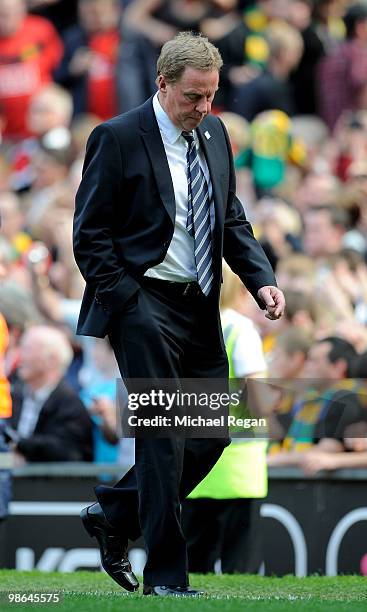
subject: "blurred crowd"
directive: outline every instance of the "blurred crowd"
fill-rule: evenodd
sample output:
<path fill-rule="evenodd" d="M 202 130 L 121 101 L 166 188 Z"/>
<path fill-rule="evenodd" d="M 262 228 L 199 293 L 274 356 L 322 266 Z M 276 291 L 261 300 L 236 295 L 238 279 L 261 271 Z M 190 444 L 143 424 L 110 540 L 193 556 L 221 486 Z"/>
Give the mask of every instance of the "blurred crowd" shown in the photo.
<path fill-rule="evenodd" d="M 155 92 L 156 60 L 162 44 L 185 28 L 205 34 L 220 50 L 225 61 L 214 110 L 223 120 L 229 132 L 235 160 L 238 193 L 253 227 L 273 266 L 287 302 L 286 316 L 278 322 L 269 322 L 243 287 L 232 290 L 225 315 L 248 331 L 238 338 L 235 376 L 268 379 L 269 398 L 264 410 L 269 417 L 271 441 L 267 462 L 271 465 L 297 465 L 310 475 L 322 469 L 367 466 L 367 398 L 363 380 L 367 372 L 367 3 L 339 0 L 0 0 L 0 417 L 17 465 L 34 461 L 84 461 L 133 463 L 133 450 L 129 440 L 120 440 L 115 405 L 115 381 L 119 374 L 109 341 L 74 336 L 84 282 L 72 258 L 72 224 L 75 193 L 79 184 L 87 138 L 96 124 L 138 105 Z M 255 345 L 258 359 L 240 366 Z M 304 379 L 315 381 L 307 386 L 297 383 Z M 275 384 L 275 379 L 298 384 Z"/>

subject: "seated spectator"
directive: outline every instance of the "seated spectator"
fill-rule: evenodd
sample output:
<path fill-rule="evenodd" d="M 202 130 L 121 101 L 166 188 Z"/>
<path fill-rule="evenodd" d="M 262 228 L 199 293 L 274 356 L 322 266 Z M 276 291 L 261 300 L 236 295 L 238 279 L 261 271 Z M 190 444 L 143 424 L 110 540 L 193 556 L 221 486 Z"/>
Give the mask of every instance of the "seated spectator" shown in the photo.
<path fill-rule="evenodd" d="M 0 105 L 5 124 L 3 136 L 5 140 L 14 140 L 23 138 L 29 135 L 27 124 L 27 112 L 32 95 L 37 92 L 42 85 L 51 81 L 53 72 L 61 60 L 63 49 L 62 42 L 52 24 L 40 16 L 27 15 L 25 0 L 0 0 Z"/>
<path fill-rule="evenodd" d="M 272 453 L 281 451 L 281 446 L 278 441 L 285 434 L 278 420 L 278 416 L 284 414 L 289 414 L 292 408 L 298 390 L 302 388 L 301 379 L 305 377 L 305 367 L 309 350 L 312 344 L 311 335 L 300 327 L 296 327 L 290 326 L 278 334 L 275 341 L 275 346 L 268 356 L 268 368 L 270 389 L 279 399 L 269 416 L 269 426 L 271 437 L 268 448 L 268 453 Z M 272 379 L 279 379 L 279 387 L 277 381 Z"/>
<path fill-rule="evenodd" d="M 230 110 L 241 115 L 251 122 L 258 113 L 273 109 L 281 110 L 288 115 L 294 114 L 295 108 L 289 86 L 288 79 L 291 72 L 299 63 L 303 49 L 303 42 L 300 33 L 294 28 L 288 24 L 279 22 L 270 25 L 267 32 L 267 36 L 270 52 L 269 59 L 266 69 L 259 75 L 246 84 L 233 88 Z"/>
<path fill-rule="evenodd" d="M 346 437 L 343 441 L 343 450 L 340 452 L 326 452 L 314 451 L 306 455 L 302 460 L 300 464 L 301 468 L 307 476 L 312 476 L 323 470 L 329 471 L 342 469 L 367 468 L 367 422 L 361 422 L 357 424 L 360 431 L 355 430 L 353 431 L 349 428 L 348 436 L 353 433 L 352 437 Z M 364 437 L 356 437 L 357 435 Z"/>
<path fill-rule="evenodd" d="M 11 422 L 19 441 L 14 442 L 13 449 L 18 462 L 57 461 L 92 461 L 92 423 L 84 406 L 75 392 L 64 383 L 63 377 L 72 359 L 72 349 L 65 335 L 55 328 L 44 326 L 34 326 L 27 330 L 22 337 L 20 351 L 20 360 L 18 372 L 21 383 L 13 388 L 13 414 Z"/>
<path fill-rule="evenodd" d="M 280 447 L 280 452 L 268 456 L 268 465 L 272 466 L 289 465 L 299 465 L 306 454 L 315 450 L 329 452 L 340 452 L 342 448 L 341 441 L 344 437 L 348 426 L 364 420 L 366 415 L 366 410 L 361 403 L 358 394 L 361 386 L 352 380 L 347 380 L 351 374 L 356 355 L 355 349 L 347 341 L 334 337 L 328 337 L 313 344 L 308 354 L 305 372 L 309 378 L 308 387 L 293 404 L 290 412 L 277 415 L 277 420 L 284 429 L 283 440 Z"/>
<path fill-rule="evenodd" d="M 117 107 L 115 74 L 120 36 L 119 29 L 121 10 L 121 3 L 117 0 L 79 0 L 78 5 L 79 22 L 65 31 L 64 36 L 65 53 L 61 64 L 55 75 L 57 81 L 71 92 L 74 105 L 74 115 L 88 112 L 96 115 L 102 120 L 106 120 L 117 114 Z"/>

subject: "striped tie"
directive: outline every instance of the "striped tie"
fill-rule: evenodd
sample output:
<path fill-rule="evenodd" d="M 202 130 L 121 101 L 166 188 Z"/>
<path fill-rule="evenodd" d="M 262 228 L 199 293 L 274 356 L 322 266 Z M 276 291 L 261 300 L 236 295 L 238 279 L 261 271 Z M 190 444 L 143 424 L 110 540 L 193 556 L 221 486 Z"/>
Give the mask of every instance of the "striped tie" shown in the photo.
<path fill-rule="evenodd" d="M 187 155 L 188 202 L 188 213 L 186 226 L 189 233 L 194 239 L 194 251 L 197 274 L 197 281 L 204 295 L 209 295 L 213 280 L 212 261 L 212 249 L 210 215 L 210 206 L 208 185 L 200 165 L 193 132 L 181 132 L 188 144 Z"/>

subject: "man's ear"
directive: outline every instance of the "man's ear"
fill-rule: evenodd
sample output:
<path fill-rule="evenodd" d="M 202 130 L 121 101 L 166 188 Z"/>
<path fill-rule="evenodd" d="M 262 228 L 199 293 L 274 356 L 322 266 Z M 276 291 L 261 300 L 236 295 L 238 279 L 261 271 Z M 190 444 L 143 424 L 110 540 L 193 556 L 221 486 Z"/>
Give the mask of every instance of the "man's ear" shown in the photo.
<path fill-rule="evenodd" d="M 160 92 L 164 94 L 166 93 L 167 89 L 167 83 L 165 78 L 162 74 L 158 76 L 158 87 Z"/>
<path fill-rule="evenodd" d="M 348 374 L 348 364 L 346 360 L 342 358 L 339 358 L 338 360 L 334 362 L 334 367 L 335 365 L 338 369 L 339 376 L 342 378 L 346 378 Z"/>

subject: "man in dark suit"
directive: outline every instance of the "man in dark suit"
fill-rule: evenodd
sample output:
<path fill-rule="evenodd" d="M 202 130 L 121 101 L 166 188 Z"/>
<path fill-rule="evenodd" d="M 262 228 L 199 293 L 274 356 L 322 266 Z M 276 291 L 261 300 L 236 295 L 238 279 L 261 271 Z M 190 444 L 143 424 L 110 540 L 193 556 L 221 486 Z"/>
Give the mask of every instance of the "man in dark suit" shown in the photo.
<path fill-rule="evenodd" d="M 93 461 L 92 422 L 86 409 L 75 391 L 63 381 L 63 377 L 72 357 L 72 349 L 68 340 L 64 333 L 54 327 L 37 325 L 26 331 L 22 338 L 20 347 L 19 382 L 15 383 L 12 390 L 13 412 L 8 422 L 12 429 L 6 431 L 11 435 L 11 446 L 18 464 L 26 462 L 65 461 Z"/>
<path fill-rule="evenodd" d="M 183 33 L 164 45 L 158 61 L 158 93 L 140 107 L 98 126 L 89 137 L 81 185 L 77 193 L 74 229 L 74 250 L 77 263 L 87 283 L 78 324 L 78 333 L 97 336 L 109 335 L 122 376 L 131 379 L 228 378 L 228 366 L 219 317 L 222 255 L 240 277 L 269 318 L 278 319 L 284 311 L 284 298 L 276 283 L 272 270 L 247 221 L 241 204 L 235 194 L 235 179 L 231 149 L 227 134 L 220 120 L 209 115 L 218 82 L 222 61 L 218 51 L 206 38 Z M 147 551 L 147 560 L 144 572 L 144 594 L 190 597 L 201 594 L 188 586 L 186 542 L 180 525 L 180 502 L 209 471 L 229 443 L 228 439 L 147 438 L 136 438 L 135 466 L 113 487 L 99 486 L 95 489 L 98 502 L 81 512 L 84 525 L 92 537 L 96 536 L 101 549 L 103 568 L 123 587 L 132 591 L 139 587 L 127 558 L 127 541 L 143 534 Z"/>

